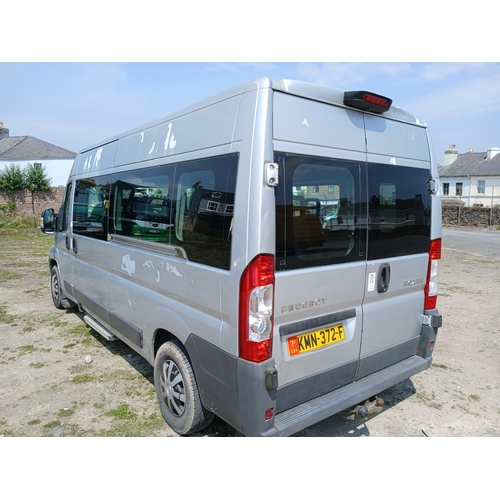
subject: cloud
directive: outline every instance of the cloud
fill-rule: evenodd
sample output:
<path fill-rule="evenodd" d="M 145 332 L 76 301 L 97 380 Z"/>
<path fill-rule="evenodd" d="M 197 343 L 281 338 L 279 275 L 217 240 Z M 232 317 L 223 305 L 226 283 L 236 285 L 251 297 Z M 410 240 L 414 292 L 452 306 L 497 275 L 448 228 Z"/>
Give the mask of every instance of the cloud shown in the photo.
<path fill-rule="evenodd" d="M 324 85 L 342 88 L 350 87 L 354 84 L 358 83 L 367 82 L 371 80 L 386 77 L 405 77 L 411 74 L 413 67 L 411 63 L 304 63 L 299 65 L 297 70 L 299 74 L 309 81 Z"/>
<path fill-rule="evenodd" d="M 411 110 L 428 120 L 445 120 L 472 115 L 500 113 L 500 76 L 495 76 L 480 77 L 459 81 L 455 85 L 451 78 L 449 85 L 426 94 L 418 99 L 404 102 L 401 107 Z"/>

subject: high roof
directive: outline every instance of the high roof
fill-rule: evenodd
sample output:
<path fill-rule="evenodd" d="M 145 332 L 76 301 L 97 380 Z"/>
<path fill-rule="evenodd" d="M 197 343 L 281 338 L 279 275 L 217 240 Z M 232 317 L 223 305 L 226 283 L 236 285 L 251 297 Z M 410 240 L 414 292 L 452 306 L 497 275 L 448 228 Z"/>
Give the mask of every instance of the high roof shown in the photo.
<path fill-rule="evenodd" d="M 30 136 L 18 136 L 16 137 L 8 137 L 0 138 L 0 160 L 15 161 L 31 160 L 50 159 L 75 159 L 76 153 Z"/>

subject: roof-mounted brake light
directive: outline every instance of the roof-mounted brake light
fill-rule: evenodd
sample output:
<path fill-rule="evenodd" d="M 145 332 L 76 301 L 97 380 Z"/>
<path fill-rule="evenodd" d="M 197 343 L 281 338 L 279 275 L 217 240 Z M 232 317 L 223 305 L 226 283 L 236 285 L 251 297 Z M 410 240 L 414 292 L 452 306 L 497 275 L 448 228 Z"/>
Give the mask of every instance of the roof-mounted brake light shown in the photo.
<path fill-rule="evenodd" d="M 365 111 L 381 114 L 389 110 L 392 104 L 392 100 L 386 97 L 365 91 L 349 91 L 344 93 L 344 105 L 356 108 Z"/>

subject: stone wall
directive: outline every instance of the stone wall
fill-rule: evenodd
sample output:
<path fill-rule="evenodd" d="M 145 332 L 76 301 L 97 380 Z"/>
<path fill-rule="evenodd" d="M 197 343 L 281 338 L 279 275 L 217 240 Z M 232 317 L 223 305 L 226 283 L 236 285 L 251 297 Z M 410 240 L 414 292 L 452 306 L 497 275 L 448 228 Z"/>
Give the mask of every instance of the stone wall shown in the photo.
<path fill-rule="evenodd" d="M 467 207 L 452 205 L 443 205 L 442 210 L 442 220 L 443 226 L 454 226 L 486 228 L 491 226 L 496 227 L 500 227 L 500 207 L 487 208 L 479 207 Z"/>
<path fill-rule="evenodd" d="M 31 192 L 28 190 L 22 190 L 11 193 L 1 190 L 0 191 L 0 205 L 8 203 L 8 201 L 12 201 L 16 206 L 17 212 L 23 212 L 38 215 L 47 208 L 54 208 L 55 211 L 58 212 L 64 193 L 65 187 L 58 187 L 46 192 L 35 192 L 32 200 Z"/>

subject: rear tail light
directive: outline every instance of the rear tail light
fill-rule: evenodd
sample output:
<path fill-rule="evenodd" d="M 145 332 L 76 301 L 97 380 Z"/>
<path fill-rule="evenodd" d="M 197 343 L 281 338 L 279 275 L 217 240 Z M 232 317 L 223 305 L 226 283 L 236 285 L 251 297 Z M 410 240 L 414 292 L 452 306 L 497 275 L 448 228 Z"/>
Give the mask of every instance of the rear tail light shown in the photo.
<path fill-rule="evenodd" d="M 441 258 L 441 238 L 430 241 L 428 270 L 427 279 L 424 291 L 425 293 L 424 310 L 430 310 L 436 308 L 438 288 L 438 279 L 439 261 Z"/>
<path fill-rule="evenodd" d="M 239 357 L 254 362 L 260 362 L 272 357 L 273 310 L 274 298 L 274 256 L 270 254 L 260 254 L 251 261 L 245 269 L 240 280 L 239 311 Z"/>

